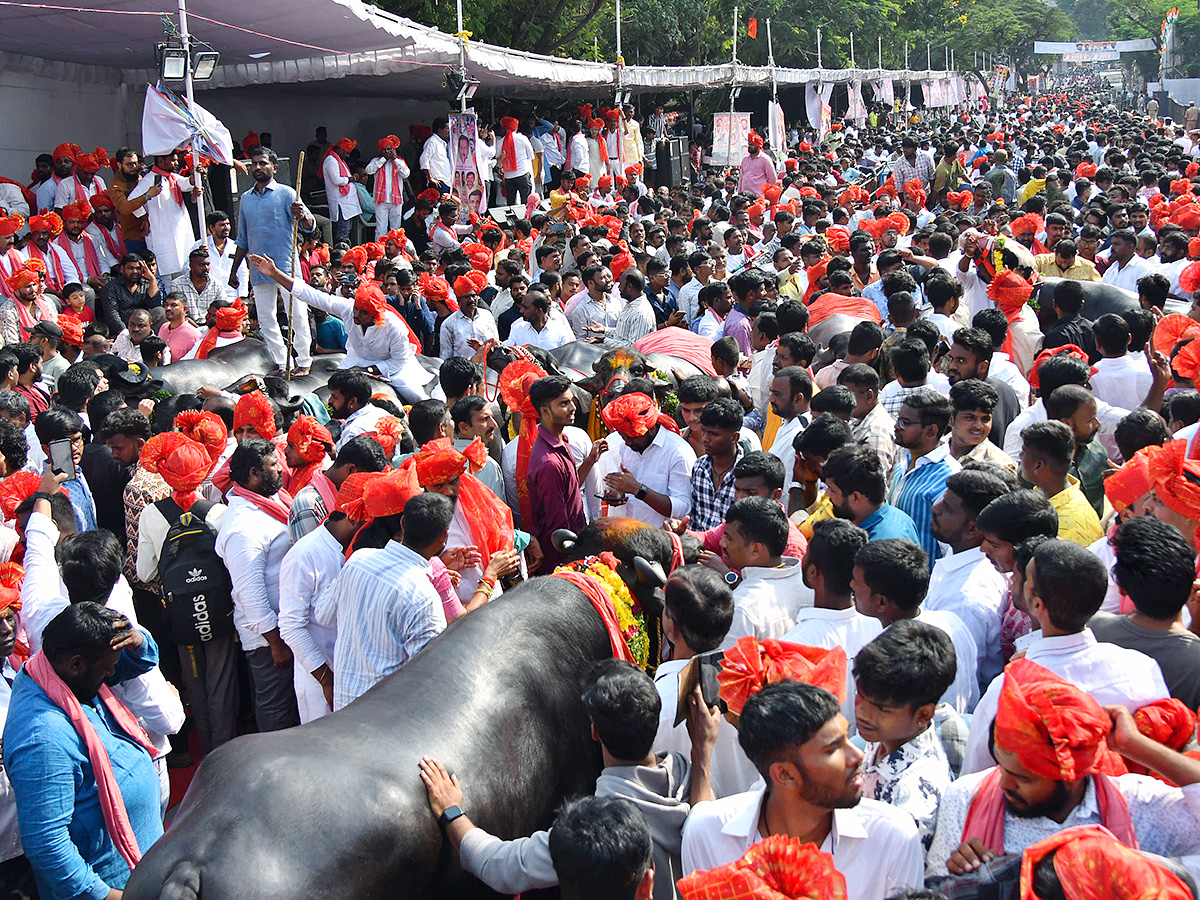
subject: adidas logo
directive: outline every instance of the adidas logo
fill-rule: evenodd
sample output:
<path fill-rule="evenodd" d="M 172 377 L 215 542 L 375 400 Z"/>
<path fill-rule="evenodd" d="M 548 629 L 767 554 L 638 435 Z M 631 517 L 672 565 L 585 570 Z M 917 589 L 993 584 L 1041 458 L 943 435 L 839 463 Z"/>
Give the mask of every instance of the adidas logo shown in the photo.
<path fill-rule="evenodd" d="M 189 570 L 188 577 L 184 583 L 191 584 L 200 581 L 206 580 L 203 570 L 198 568 Z"/>

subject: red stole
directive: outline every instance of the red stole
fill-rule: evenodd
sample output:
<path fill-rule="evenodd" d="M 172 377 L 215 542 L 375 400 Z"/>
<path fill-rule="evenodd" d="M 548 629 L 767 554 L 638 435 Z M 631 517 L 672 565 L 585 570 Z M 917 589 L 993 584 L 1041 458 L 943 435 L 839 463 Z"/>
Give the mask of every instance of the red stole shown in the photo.
<path fill-rule="evenodd" d="M 118 220 L 114 225 L 114 229 L 110 230 L 101 226 L 96 223 L 93 223 L 105 242 L 110 255 L 115 260 L 119 261 L 125 254 L 122 231 Z"/>
<path fill-rule="evenodd" d="M 17 272 L 23 265 L 24 261 L 15 247 L 10 247 L 6 254 L 0 257 L 0 295 L 15 300 L 15 292 L 7 284 L 7 279 Z"/>
<path fill-rule="evenodd" d="M 84 247 L 84 258 L 86 273 L 85 277 L 96 278 L 101 278 L 101 271 L 97 252 L 91 237 L 85 230 L 80 237 Z M 74 261 L 73 247 L 67 235 L 64 231 L 55 241 Z"/>
<path fill-rule="evenodd" d="M 157 175 L 161 175 L 168 186 L 172 197 L 181 208 L 184 204 L 183 193 L 179 183 L 179 177 L 175 173 L 162 170 L 157 165 L 150 170 Z"/>
<path fill-rule="evenodd" d="M 74 202 L 78 202 L 82 200 L 89 199 L 90 195 L 84 187 L 76 175 L 73 174 L 70 179 L 73 185 Z"/>
<path fill-rule="evenodd" d="M 338 166 L 339 174 L 343 177 L 350 179 L 350 173 L 348 168 L 345 163 L 338 154 L 333 152 L 332 148 L 327 152 L 326 159 L 332 157 Z M 350 192 L 350 184 L 348 182 L 337 187 L 342 196 L 348 196 Z"/>
<path fill-rule="evenodd" d="M 402 181 L 399 172 L 400 159 L 398 157 L 392 160 L 385 161 L 383 166 L 376 172 L 373 199 L 376 204 L 389 203 L 399 206 L 403 203 Z M 385 193 L 384 179 L 384 170 L 390 170 L 390 186 Z"/>
<path fill-rule="evenodd" d="M 1004 854 L 1004 824 L 1005 804 L 1004 793 L 1000 785 L 1001 771 L 997 765 L 981 782 L 969 806 L 960 843 L 978 837 L 985 846 L 999 854 Z M 1133 849 L 1139 849 L 1127 802 L 1113 779 L 1104 774 L 1094 773 L 1092 777 L 1102 822 L 1120 841 Z"/>
<path fill-rule="evenodd" d="M 452 246 L 461 246 L 461 243 L 455 230 L 445 225 L 440 218 L 435 220 L 435 222 L 430 232 L 431 242 L 435 234 L 440 230 L 444 231 L 450 238 L 452 242 Z"/>
<path fill-rule="evenodd" d="M 27 246 L 27 251 L 31 257 L 41 260 L 47 266 L 47 285 L 54 293 L 60 293 L 65 283 L 65 276 L 59 259 L 53 248 L 53 243 L 49 244 L 45 254 L 39 249 L 35 243 L 31 242 Z"/>
<path fill-rule="evenodd" d="M 309 484 L 317 491 L 327 514 L 335 510 L 337 497 L 337 489 L 324 471 L 317 471 L 312 474 Z"/>
<path fill-rule="evenodd" d="M 252 503 L 259 509 L 278 521 L 286 525 L 288 520 L 292 498 L 288 492 L 281 489 L 278 494 L 273 497 L 268 497 L 252 492 L 235 482 L 228 493 L 246 499 Z"/>

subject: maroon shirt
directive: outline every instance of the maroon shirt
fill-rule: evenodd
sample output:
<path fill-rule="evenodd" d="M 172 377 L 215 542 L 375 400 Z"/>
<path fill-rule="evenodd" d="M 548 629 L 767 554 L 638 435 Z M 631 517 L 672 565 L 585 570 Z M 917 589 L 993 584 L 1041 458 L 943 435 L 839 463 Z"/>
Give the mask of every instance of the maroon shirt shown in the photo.
<path fill-rule="evenodd" d="M 14 390 L 26 398 L 30 406 L 30 422 L 33 423 L 41 412 L 45 411 L 49 405 L 49 397 L 44 390 L 36 385 L 28 386 L 18 384 L 14 386 Z"/>
<path fill-rule="evenodd" d="M 532 508 L 536 512 L 535 521 L 522 524 L 538 540 L 544 555 L 543 572 L 548 573 L 563 562 L 564 558 L 553 546 L 551 537 L 556 529 L 568 529 L 577 533 L 586 525 L 582 496 L 573 458 L 565 439 L 557 439 L 539 425 L 532 449 L 527 478 Z"/>

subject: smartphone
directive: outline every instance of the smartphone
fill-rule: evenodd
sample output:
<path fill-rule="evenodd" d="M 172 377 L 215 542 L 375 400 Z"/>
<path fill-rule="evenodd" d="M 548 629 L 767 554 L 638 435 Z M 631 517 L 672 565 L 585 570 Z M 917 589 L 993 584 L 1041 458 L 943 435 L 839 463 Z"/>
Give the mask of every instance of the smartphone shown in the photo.
<path fill-rule="evenodd" d="M 163 177 L 161 174 L 156 173 L 154 181 L 155 185 L 161 185 Z"/>
<path fill-rule="evenodd" d="M 49 442 L 49 454 L 52 471 L 57 474 L 69 473 L 69 480 L 74 480 L 78 478 L 78 472 L 75 465 L 72 447 L 72 441 L 68 439 L 60 439 Z"/>

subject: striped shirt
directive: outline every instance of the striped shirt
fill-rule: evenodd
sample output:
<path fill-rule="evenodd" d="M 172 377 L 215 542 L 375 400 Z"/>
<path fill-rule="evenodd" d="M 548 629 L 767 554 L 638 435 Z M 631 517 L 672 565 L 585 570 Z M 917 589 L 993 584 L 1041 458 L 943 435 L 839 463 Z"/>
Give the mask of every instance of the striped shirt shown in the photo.
<path fill-rule="evenodd" d="M 656 329 L 656 320 L 654 310 L 648 298 L 644 295 L 636 299 L 628 302 L 617 321 L 604 340 L 604 347 L 611 348 L 630 346 Z"/>
<path fill-rule="evenodd" d="M 318 597 L 315 606 L 316 620 L 323 625 L 336 627 L 337 635 L 334 651 L 334 710 L 341 709 L 363 694 L 410 659 L 447 626 L 442 601 L 429 578 L 432 569 L 429 561 L 412 550 L 393 540 L 381 549 L 366 549 L 355 552 L 329 589 Z"/>
<path fill-rule="evenodd" d="M 910 452 L 904 449 L 899 449 L 889 494 L 888 501 L 911 517 L 917 529 L 920 544 L 929 556 L 930 567 L 941 554 L 939 543 L 932 535 L 931 514 L 932 507 L 944 492 L 949 476 L 960 470 L 962 466 L 950 456 L 948 443 L 943 443 L 918 459 L 909 470 Z"/>

